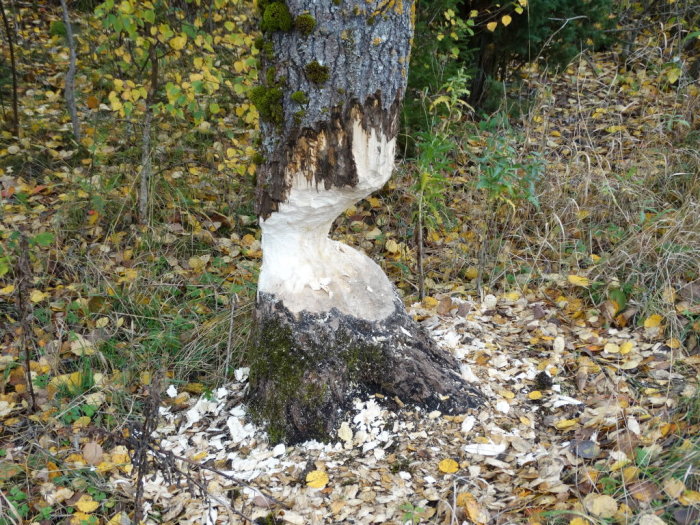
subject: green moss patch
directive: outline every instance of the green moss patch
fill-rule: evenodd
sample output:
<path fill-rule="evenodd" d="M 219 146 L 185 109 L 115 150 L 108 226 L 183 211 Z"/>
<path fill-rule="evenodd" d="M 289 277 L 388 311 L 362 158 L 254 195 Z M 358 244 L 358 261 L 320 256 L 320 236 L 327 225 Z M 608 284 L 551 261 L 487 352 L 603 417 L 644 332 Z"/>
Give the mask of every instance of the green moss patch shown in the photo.
<path fill-rule="evenodd" d="M 307 36 L 313 31 L 316 26 L 316 22 L 315 18 L 311 15 L 307 13 L 304 13 L 296 17 L 294 23 L 296 30 L 300 32 L 302 35 Z"/>
<path fill-rule="evenodd" d="M 261 29 L 263 32 L 282 31 L 289 31 L 292 29 L 294 22 L 291 14 L 286 4 L 282 2 L 274 2 L 267 5 L 264 10 L 261 23 Z"/>
<path fill-rule="evenodd" d="M 387 369 L 387 360 L 382 347 L 356 340 L 341 332 L 325 339 L 323 345 L 309 343 L 302 332 L 301 339 L 307 341 L 302 345 L 290 326 L 269 317 L 258 328 L 256 341 L 249 349 L 249 359 L 251 394 L 249 400 L 250 413 L 254 421 L 267 429 L 271 442 L 312 438 L 324 441 L 330 439 L 328 425 L 335 424 L 335 418 L 328 418 L 329 413 L 337 413 L 347 401 L 339 390 L 345 384 L 348 388 L 381 389 L 382 379 Z"/>
<path fill-rule="evenodd" d="M 303 105 L 308 104 L 309 100 L 308 96 L 302 91 L 296 91 L 290 96 L 291 100 L 298 104 Z"/>
<path fill-rule="evenodd" d="M 252 89 L 249 96 L 250 101 L 255 105 L 261 118 L 265 121 L 276 124 L 282 124 L 284 117 L 284 113 L 282 104 L 283 96 L 283 92 L 281 88 L 277 87 L 257 86 Z"/>
<path fill-rule="evenodd" d="M 330 77 L 329 68 L 326 66 L 321 65 L 318 61 L 314 61 L 306 65 L 305 70 L 306 75 L 309 80 L 314 83 L 319 85 L 324 83 L 328 81 Z"/>

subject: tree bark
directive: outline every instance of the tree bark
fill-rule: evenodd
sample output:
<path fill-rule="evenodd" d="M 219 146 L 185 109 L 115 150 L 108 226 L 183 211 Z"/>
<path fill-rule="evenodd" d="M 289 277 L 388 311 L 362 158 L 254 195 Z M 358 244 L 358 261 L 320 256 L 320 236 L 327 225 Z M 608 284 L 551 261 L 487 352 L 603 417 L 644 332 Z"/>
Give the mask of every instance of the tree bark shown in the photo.
<path fill-rule="evenodd" d="M 327 237 L 334 219 L 351 205 L 383 186 L 392 173 L 400 104 L 405 90 L 413 24 L 412 0 L 345 0 L 339 1 L 289 0 L 285 3 L 260 0 L 263 37 L 256 45 L 262 52 L 261 83 L 251 96 L 261 116 L 262 142 L 257 191 L 257 208 L 262 234 L 263 262 L 259 278 L 256 314 L 257 336 L 250 352 L 250 406 L 253 417 L 267 425 L 272 440 L 294 442 L 310 438 L 327 439 L 357 392 L 379 392 L 401 404 L 408 402 L 455 413 L 476 405 L 480 396 L 459 377 L 456 360 L 440 351 L 405 311 L 397 292 L 380 267 L 359 251 Z"/>

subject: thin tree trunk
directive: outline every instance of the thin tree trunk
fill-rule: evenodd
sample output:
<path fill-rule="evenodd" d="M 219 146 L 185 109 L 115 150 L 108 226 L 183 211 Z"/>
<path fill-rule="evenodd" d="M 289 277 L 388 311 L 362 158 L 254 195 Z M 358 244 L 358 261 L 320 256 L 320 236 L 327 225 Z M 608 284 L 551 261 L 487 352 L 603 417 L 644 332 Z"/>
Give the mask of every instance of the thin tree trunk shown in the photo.
<path fill-rule="evenodd" d="M 423 300 L 425 296 L 425 285 L 424 262 L 424 241 L 423 236 L 424 232 L 423 227 L 423 193 L 421 192 L 419 196 L 419 200 L 418 221 L 416 234 L 418 277 L 418 283 L 419 299 Z"/>
<path fill-rule="evenodd" d="M 151 129 L 152 125 L 153 113 L 152 105 L 154 103 L 158 86 L 158 59 L 155 46 L 152 46 L 149 53 L 149 59 L 151 66 L 151 83 L 148 95 L 146 101 L 146 107 L 144 119 L 144 128 L 142 144 L 142 155 L 140 176 L 139 197 L 139 202 L 138 207 L 140 224 L 147 225 L 149 221 L 149 216 L 150 188 L 152 181 Z"/>
<path fill-rule="evenodd" d="M 29 250 L 29 243 L 26 235 L 22 233 L 19 239 L 19 247 L 17 271 L 18 281 L 18 307 L 20 322 L 22 329 L 22 342 L 24 347 L 25 369 L 28 390 L 30 397 L 31 407 L 31 411 L 35 412 L 37 408 L 36 399 L 31 376 L 31 358 L 33 343 L 30 318 L 31 314 L 31 305 L 29 301 L 29 289 L 31 285 L 32 277 L 32 271 Z"/>
<path fill-rule="evenodd" d="M 13 95 L 12 104 L 13 102 L 13 134 L 19 139 L 19 121 L 18 98 L 18 93 L 17 70 L 14 49 L 14 33 L 10 27 L 2 0 L 0 0 L 0 13 L 1 13 L 9 47 L 11 66 L 12 77 Z"/>
<path fill-rule="evenodd" d="M 61 0 L 61 4 L 66 31 L 67 41 L 69 49 L 69 67 L 65 79 L 65 96 L 68 110 L 70 114 L 75 139 L 79 142 L 81 139 L 80 124 L 77 111 L 75 99 L 76 52 L 76 48 L 66 0 Z"/>

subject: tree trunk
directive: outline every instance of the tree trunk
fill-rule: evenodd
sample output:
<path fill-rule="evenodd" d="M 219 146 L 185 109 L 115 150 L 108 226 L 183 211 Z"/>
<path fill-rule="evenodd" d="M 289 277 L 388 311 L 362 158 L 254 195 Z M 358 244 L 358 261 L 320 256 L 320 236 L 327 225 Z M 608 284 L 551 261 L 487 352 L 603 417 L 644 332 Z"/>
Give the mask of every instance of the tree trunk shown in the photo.
<path fill-rule="evenodd" d="M 263 160 L 258 172 L 257 207 L 262 233 L 263 262 L 258 285 L 256 341 L 251 349 L 250 402 L 252 416 L 267 425 L 272 440 L 294 442 L 310 438 L 327 439 L 356 393 L 379 392 L 392 399 L 458 413 L 477 404 L 479 394 L 460 379 L 457 361 L 440 351 L 405 311 L 395 289 L 379 266 L 357 250 L 328 238 L 333 220 L 351 205 L 383 186 L 392 173 L 400 104 L 405 90 L 412 31 L 412 0 L 347 0 L 337 1 L 289 0 L 285 3 L 260 0 L 263 36 L 256 45 L 262 52 L 261 85 L 250 95 L 261 116 Z"/>

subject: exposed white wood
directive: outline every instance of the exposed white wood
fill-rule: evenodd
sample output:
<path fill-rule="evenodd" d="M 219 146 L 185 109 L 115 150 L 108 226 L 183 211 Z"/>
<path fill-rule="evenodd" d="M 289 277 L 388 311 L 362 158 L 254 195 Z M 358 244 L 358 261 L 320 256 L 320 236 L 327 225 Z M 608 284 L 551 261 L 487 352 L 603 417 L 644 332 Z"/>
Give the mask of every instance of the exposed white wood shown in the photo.
<path fill-rule="evenodd" d="M 328 237 L 332 221 L 351 205 L 382 187 L 391 175 L 394 163 L 395 139 L 389 140 L 373 131 L 365 131 L 358 119 L 353 123 L 352 150 L 359 181 L 355 187 L 332 188 L 327 191 L 322 185 L 318 187 L 309 174 L 300 172 L 287 174 L 291 183 L 287 201 L 261 223 L 263 260 L 258 287 L 259 291 L 274 294 L 291 312 L 298 313 L 304 310 L 315 313 L 327 311 L 336 308 L 343 313 L 367 320 L 382 320 L 394 311 L 393 287 L 381 268 L 363 253 Z"/>

